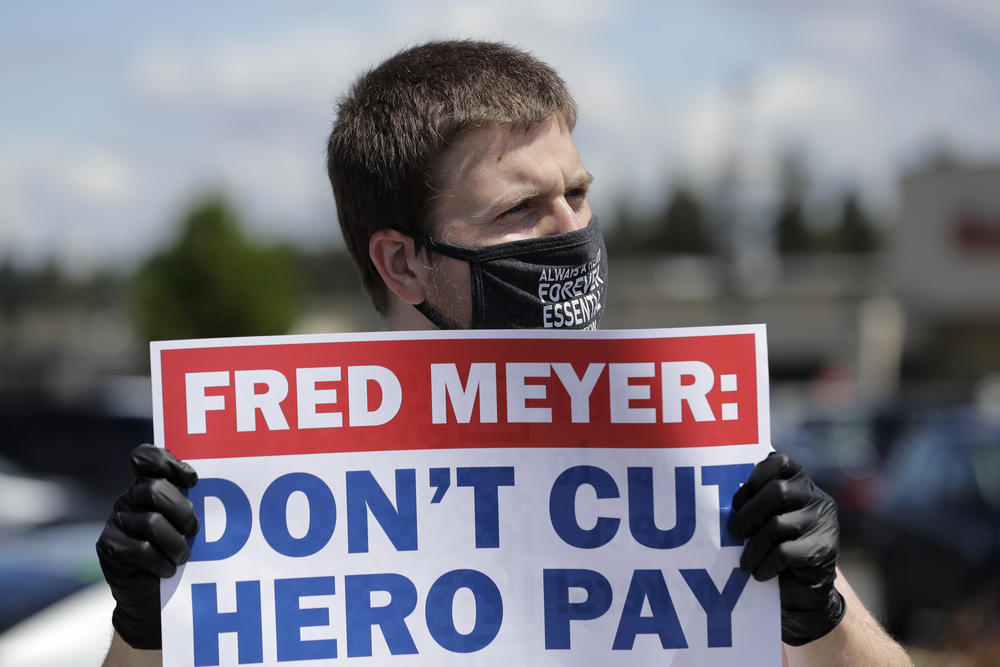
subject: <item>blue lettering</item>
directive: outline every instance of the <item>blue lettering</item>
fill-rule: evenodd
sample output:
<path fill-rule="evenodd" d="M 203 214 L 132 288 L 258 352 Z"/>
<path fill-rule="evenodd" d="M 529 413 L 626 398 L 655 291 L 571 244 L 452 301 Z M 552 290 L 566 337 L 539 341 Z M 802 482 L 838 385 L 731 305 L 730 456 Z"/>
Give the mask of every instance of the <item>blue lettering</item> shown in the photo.
<path fill-rule="evenodd" d="M 200 521 L 201 528 L 196 535 L 190 547 L 190 562 L 226 559 L 234 555 L 245 545 L 250 535 L 252 523 L 252 510 L 249 500 L 240 487 L 231 481 L 221 478 L 203 478 L 193 488 L 184 491 L 194 506 L 194 510 Z M 225 513 L 225 528 L 221 537 L 213 542 L 206 542 L 205 498 L 209 496 L 217 498 L 222 502 Z"/>
<path fill-rule="evenodd" d="M 354 575 L 345 576 L 346 627 L 347 657 L 372 656 L 372 627 L 378 625 L 392 655 L 416 654 L 417 650 L 404 619 L 416 608 L 417 595 L 416 588 L 410 580 L 399 574 L 388 573 L 384 574 Z M 389 593 L 390 601 L 386 606 L 372 607 L 371 594 L 376 591 Z"/>
<path fill-rule="evenodd" d="M 637 634 L 658 634 L 662 649 L 676 649 L 687 648 L 687 643 L 661 570 L 635 570 L 626 597 L 622 614 L 612 648 L 616 650 L 632 650 Z M 652 615 L 647 617 L 641 616 L 644 601 L 648 599 Z"/>
<path fill-rule="evenodd" d="M 571 649 L 570 630 L 570 622 L 574 620 L 589 620 L 599 617 L 608 611 L 612 602 L 612 588 L 607 579 L 599 573 L 591 570 L 577 569 L 544 569 L 543 574 L 543 593 L 545 649 Z M 569 588 L 582 588 L 587 596 L 585 600 L 575 603 L 569 603 Z"/>
<path fill-rule="evenodd" d="M 369 548 L 368 533 L 368 509 L 398 552 L 417 550 L 416 478 L 414 469 L 395 470 L 396 498 L 395 508 L 370 471 L 349 471 L 346 475 L 348 527 L 348 553 L 367 553 Z"/>
<path fill-rule="evenodd" d="M 600 547 L 606 544 L 615 536 L 620 524 L 620 518 L 598 517 L 594 527 L 586 530 L 580 526 L 575 513 L 575 502 L 578 489 L 585 484 L 594 487 L 597 499 L 619 498 L 619 490 L 612 476 L 600 467 L 583 465 L 570 468 L 561 473 L 554 482 L 550 495 L 549 507 L 551 521 L 555 531 L 563 541 L 574 547 L 590 549 Z"/>
<path fill-rule="evenodd" d="M 458 653 L 470 653 L 480 650 L 492 642 L 500 630 L 503 616 L 503 605 L 500 592 L 496 585 L 486 574 L 473 570 L 463 569 L 449 572 L 438 578 L 431 587 L 426 598 L 425 614 L 428 630 L 436 642 L 447 650 Z M 454 625 L 453 604 L 455 595 L 462 587 L 471 590 L 475 601 L 475 625 L 468 634 L 460 634 Z"/>
<path fill-rule="evenodd" d="M 314 577 L 312 578 L 278 579 L 274 583 L 277 661 L 281 662 L 285 661 L 337 658 L 337 639 L 301 640 L 301 627 L 328 626 L 330 621 L 328 608 L 300 608 L 300 597 L 320 595 L 333 595 L 335 591 L 335 577 Z"/>
<path fill-rule="evenodd" d="M 721 546 L 741 546 L 743 542 L 732 535 L 728 529 L 732 498 L 742 483 L 747 480 L 753 468 L 753 464 L 732 464 L 728 465 L 704 466 L 701 472 L 702 486 L 718 485 L 720 513 L 720 526 Z"/>
<path fill-rule="evenodd" d="M 437 504 L 441 502 L 450 485 L 450 468 L 429 468 L 429 485 L 435 488 L 435 493 L 431 500 L 431 504 Z"/>
<path fill-rule="evenodd" d="M 676 519 L 675 526 L 669 530 L 661 530 L 655 525 L 654 508 L 653 473 L 651 467 L 628 467 L 628 492 L 629 526 L 632 535 L 639 544 L 653 549 L 669 549 L 681 546 L 690 540 L 695 530 L 694 467 L 675 467 L 675 499 Z"/>
<path fill-rule="evenodd" d="M 225 613 L 218 612 L 217 589 L 215 583 L 192 584 L 192 606 L 194 657 L 196 667 L 219 665 L 219 634 L 233 632 L 237 633 L 239 664 L 263 662 L 260 581 L 237 581 L 236 586 L 236 611 Z"/>
<path fill-rule="evenodd" d="M 477 549 L 499 547 L 499 486 L 514 486 L 514 467 L 466 467 L 457 469 L 457 487 L 472 486 L 474 491 L 475 531 L 475 545 Z"/>
<path fill-rule="evenodd" d="M 277 552 L 290 557 L 302 557 L 312 555 L 324 547 L 332 536 L 336 520 L 336 510 L 334 498 L 328 486 L 319 478 L 312 474 L 299 472 L 286 474 L 274 480 L 267 488 L 262 496 L 260 508 L 260 527 L 265 540 Z M 300 538 L 291 537 L 287 524 L 287 505 L 290 495 L 297 491 L 305 494 L 309 508 L 309 526 L 306 534 Z"/>
<path fill-rule="evenodd" d="M 682 576 L 701 605 L 707 616 L 707 634 L 709 647 L 732 647 L 732 623 L 731 614 L 743 591 L 749 578 L 749 573 L 734 567 L 721 593 L 716 587 L 709 573 L 703 569 L 679 570 Z"/>

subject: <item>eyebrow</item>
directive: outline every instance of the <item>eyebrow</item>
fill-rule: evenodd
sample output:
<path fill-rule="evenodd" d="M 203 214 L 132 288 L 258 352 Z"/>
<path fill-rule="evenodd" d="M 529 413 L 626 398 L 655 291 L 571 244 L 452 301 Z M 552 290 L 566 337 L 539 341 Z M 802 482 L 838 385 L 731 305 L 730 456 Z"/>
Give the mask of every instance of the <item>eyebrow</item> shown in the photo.
<path fill-rule="evenodd" d="M 592 174 L 584 168 L 581 167 L 572 177 L 567 185 L 567 189 L 570 189 L 582 187 L 588 187 L 593 182 L 594 178 Z"/>
<path fill-rule="evenodd" d="M 544 193 L 544 189 L 535 184 L 524 183 L 513 186 L 486 203 L 480 215 L 475 217 L 485 217 L 495 215 L 497 211 L 502 212 L 516 205 L 534 198 Z M 568 180 L 566 186 L 567 191 L 575 188 L 588 187 L 593 181 L 593 175 L 581 166 Z"/>

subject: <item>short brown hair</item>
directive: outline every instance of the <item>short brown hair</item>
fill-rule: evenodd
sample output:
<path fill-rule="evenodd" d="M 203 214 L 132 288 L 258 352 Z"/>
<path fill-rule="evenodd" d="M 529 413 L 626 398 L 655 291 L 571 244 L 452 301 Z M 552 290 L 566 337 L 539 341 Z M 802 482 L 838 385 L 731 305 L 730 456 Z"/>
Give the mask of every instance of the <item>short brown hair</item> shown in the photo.
<path fill-rule="evenodd" d="M 467 130 L 496 126 L 530 129 L 558 113 L 571 131 L 576 121 L 576 106 L 560 76 L 549 66 L 525 52 L 505 44 L 473 41 L 436 41 L 402 51 L 358 78 L 340 104 L 328 145 L 327 167 L 336 202 L 338 218 L 346 244 L 362 276 L 362 281 L 378 311 L 384 313 L 388 302 L 385 286 L 369 256 L 369 240 L 377 230 L 389 228 L 426 233 L 432 197 L 438 185 L 435 165 L 445 150 Z"/>

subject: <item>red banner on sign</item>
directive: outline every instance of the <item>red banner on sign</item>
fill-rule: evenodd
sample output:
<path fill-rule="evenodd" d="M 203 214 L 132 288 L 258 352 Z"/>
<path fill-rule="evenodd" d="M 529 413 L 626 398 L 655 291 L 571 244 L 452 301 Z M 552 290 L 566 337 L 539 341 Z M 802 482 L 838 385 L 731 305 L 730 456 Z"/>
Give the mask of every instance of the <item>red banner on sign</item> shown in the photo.
<path fill-rule="evenodd" d="M 439 338 L 408 340 L 285 342 L 209 347 L 154 347 L 161 378 L 163 443 L 180 457 L 190 459 L 358 451 L 500 447 L 607 447 L 638 448 L 735 445 L 758 443 L 758 372 L 754 333 L 667 338 Z"/>

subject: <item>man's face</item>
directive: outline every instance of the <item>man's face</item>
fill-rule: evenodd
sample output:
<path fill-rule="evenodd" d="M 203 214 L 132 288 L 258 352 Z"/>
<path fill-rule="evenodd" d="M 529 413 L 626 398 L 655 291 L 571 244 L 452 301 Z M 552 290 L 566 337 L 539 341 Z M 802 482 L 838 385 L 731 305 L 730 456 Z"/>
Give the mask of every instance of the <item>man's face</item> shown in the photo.
<path fill-rule="evenodd" d="M 569 232 L 586 227 L 592 217 L 586 198 L 592 177 L 584 168 L 568 129 L 560 119 L 554 118 L 526 132 L 500 127 L 473 130 L 463 135 L 444 155 L 438 167 L 443 185 L 442 193 L 432 201 L 431 235 L 446 243 L 472 248 Z M 469 264 L 456 259 L 435 255 L 431 283 L 425 286 L 428 300 L 449 320 L 465 329 L 471 325 L 471 293 Z"/>

